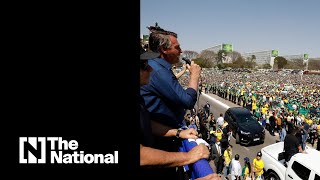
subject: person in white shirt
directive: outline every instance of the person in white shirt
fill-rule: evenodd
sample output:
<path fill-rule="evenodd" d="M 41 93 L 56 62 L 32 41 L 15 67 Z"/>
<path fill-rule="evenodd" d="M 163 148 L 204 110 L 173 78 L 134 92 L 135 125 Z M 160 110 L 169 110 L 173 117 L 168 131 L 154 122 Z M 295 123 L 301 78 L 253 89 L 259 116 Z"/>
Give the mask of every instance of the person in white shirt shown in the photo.
<path fill-rule="evenodd" d="M 293 110 L 297 110 L 297 105 L 295 104 L 292 105 Z"/>
<path fill-rule="evenodd" d="M 232 158 L 231 167 L 231 180 L 240 180 L 240 179 L 242 172 L 242 168 L 240 163 L 239 160 L 240 157 L 239 154 L 236 154 L 234 158 L 233 160 Z"/>
<path fill-rule="evenodd" d="M 290 111 L 288 118 L 287 116 L 287 121 L 293 123 L 294 117 L 292 113 Z"/>
<path fill-rule="evenodd" d="M 217 120 L 217 126 L 218 124 L 217 130 L 219 126 L 220 127 L 222 127 L 224 123 L 224 121 L 223 114 L 221 113 L 220 112 L 220 116 Z"/>

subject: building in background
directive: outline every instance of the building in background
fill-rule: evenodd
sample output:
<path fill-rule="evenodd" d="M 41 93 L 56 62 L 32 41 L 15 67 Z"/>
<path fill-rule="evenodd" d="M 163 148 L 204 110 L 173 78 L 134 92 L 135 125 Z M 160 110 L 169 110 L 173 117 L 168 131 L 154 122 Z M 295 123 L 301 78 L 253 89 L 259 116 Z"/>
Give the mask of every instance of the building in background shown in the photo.
<path fill-rule="evenodd" d="M 272 68 L 274 64 L 274 59 L 278 56 L 279 52 L 278 50 L 265 50 L 267 51 L 262 51 L 246 53 L 241 54 L 241 56 L 247 60 L 250 59 L 254 56 L 257 64 L 258 65 L 270 64 Z"/>
<path fill-rule="evenodd" d="M 141 44 L 146 51 L 148 49 L 149 41 L 149 35 L 143 35 L 143 33 L 140 37 L 141 40 Z"/>
<path fill-rule="evenodd" d="M 233 46 L 232 44 L 222 43 L 224 44 L 220 44 L 206 49 L 204 50 L 212 51 L 217 54 L 218 54 L 219 51 L 223 50 L 225 53 L 221 56 L 223 57 L 222 59 L 222 63 L 232 63 L 232 58 L 227 54 L 233 51 Z"/>
<path fill-rule="evenodd" d="M 308 66 L 309 54 L 301 54 L 297 55 L 285 55 L 281 57 L 283 57 L 288 61 L 299 60 L 303 60 L 303 64 L 306 65 L 305 68 L 305 70 L 308 70 Z"/>

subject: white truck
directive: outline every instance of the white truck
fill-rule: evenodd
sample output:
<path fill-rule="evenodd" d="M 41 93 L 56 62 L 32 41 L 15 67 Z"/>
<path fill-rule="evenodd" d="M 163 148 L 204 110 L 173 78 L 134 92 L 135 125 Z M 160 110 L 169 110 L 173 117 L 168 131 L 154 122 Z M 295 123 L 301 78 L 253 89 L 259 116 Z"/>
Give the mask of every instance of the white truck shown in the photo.
<path fill-rule="evenodd" d="M 270 180 L 320 180 L 320 152 L 307 146 L 306 149 L 306 153 L 298 153 L 291 157 L 290 161 L 287 164 L 287 168 L 284 164 L 284 160 L 278 161 L 278 157 L 279 153 L 283 152 L 284 142 L 277 142 L 279 143 L 272 144 L 261 149 L 262 155 L 262 159 L 264 162 L 264 173 L 265 179 Z"/>

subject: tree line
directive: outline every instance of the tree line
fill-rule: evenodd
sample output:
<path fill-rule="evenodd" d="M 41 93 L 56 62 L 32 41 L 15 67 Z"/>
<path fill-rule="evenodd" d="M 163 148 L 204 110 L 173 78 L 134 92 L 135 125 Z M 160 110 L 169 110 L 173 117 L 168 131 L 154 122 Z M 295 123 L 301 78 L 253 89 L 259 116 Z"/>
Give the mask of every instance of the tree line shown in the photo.
<path fill-rule="evenodd" d="M 236 51 L 228 52 L 221 50 L 216 53 L 210 50 L 205 50 L 200 53 L 194 51 L 188 50 L 184 50 L 182 56 L 194 61 L 203 68 L 212 68 L 216 67 L 220 69 L 229 68 L 227 67 L 233 68 L 237 68 L 260 69 L 272 69 L 271 65 L 268 63 L 260 65 L 256 64 L 256 56 L 254 55 L 246 58 L 242 57 L 240 53 Z M 305 69 L 306 63 L 301 59 L 296 59 L 288 61 L 287 59 L 281 56 L 279 56 L 274 59 L 274 64 L 273 69 Z M 320 59 L 309 59 L 308 64 L 308 70 L 320 70 Z"/>

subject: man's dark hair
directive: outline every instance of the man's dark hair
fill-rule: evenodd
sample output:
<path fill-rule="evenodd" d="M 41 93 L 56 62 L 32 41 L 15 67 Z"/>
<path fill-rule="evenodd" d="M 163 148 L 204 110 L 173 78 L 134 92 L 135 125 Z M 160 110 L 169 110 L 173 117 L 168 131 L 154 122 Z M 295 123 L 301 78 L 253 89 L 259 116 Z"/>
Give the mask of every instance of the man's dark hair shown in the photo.
<path fill-rule="evenodd" d="M 167 35 L 171 35 L 177 38 L 177 34 L 171 31 L 169 31 L 165 30 L 159 26 L 158 25 L 156 22 L 155 26 L 151 26 L 147 27 L 151 33 L 155 33 Z"/>
<path fill-rule="evenodd" d="M 235 156 L 235 160 L 239 160 L 240 157 L 239 154 L 236 154 Z"/>
<path fill-rule="evenodd" d="M 156 22 L 156 26 L 151 26 L 147 27 L 150 31 L 151 32 L 149 36 L 149 49 L 154 52 L 159 52 L 160 47 L 162 47 L 166 49 L 171 47 L 171 42 L 169 36 L 169 35 L 173 36 L 177 38 L 177 34 L 173 32 L 165 30 L 159 27 Z"/>

